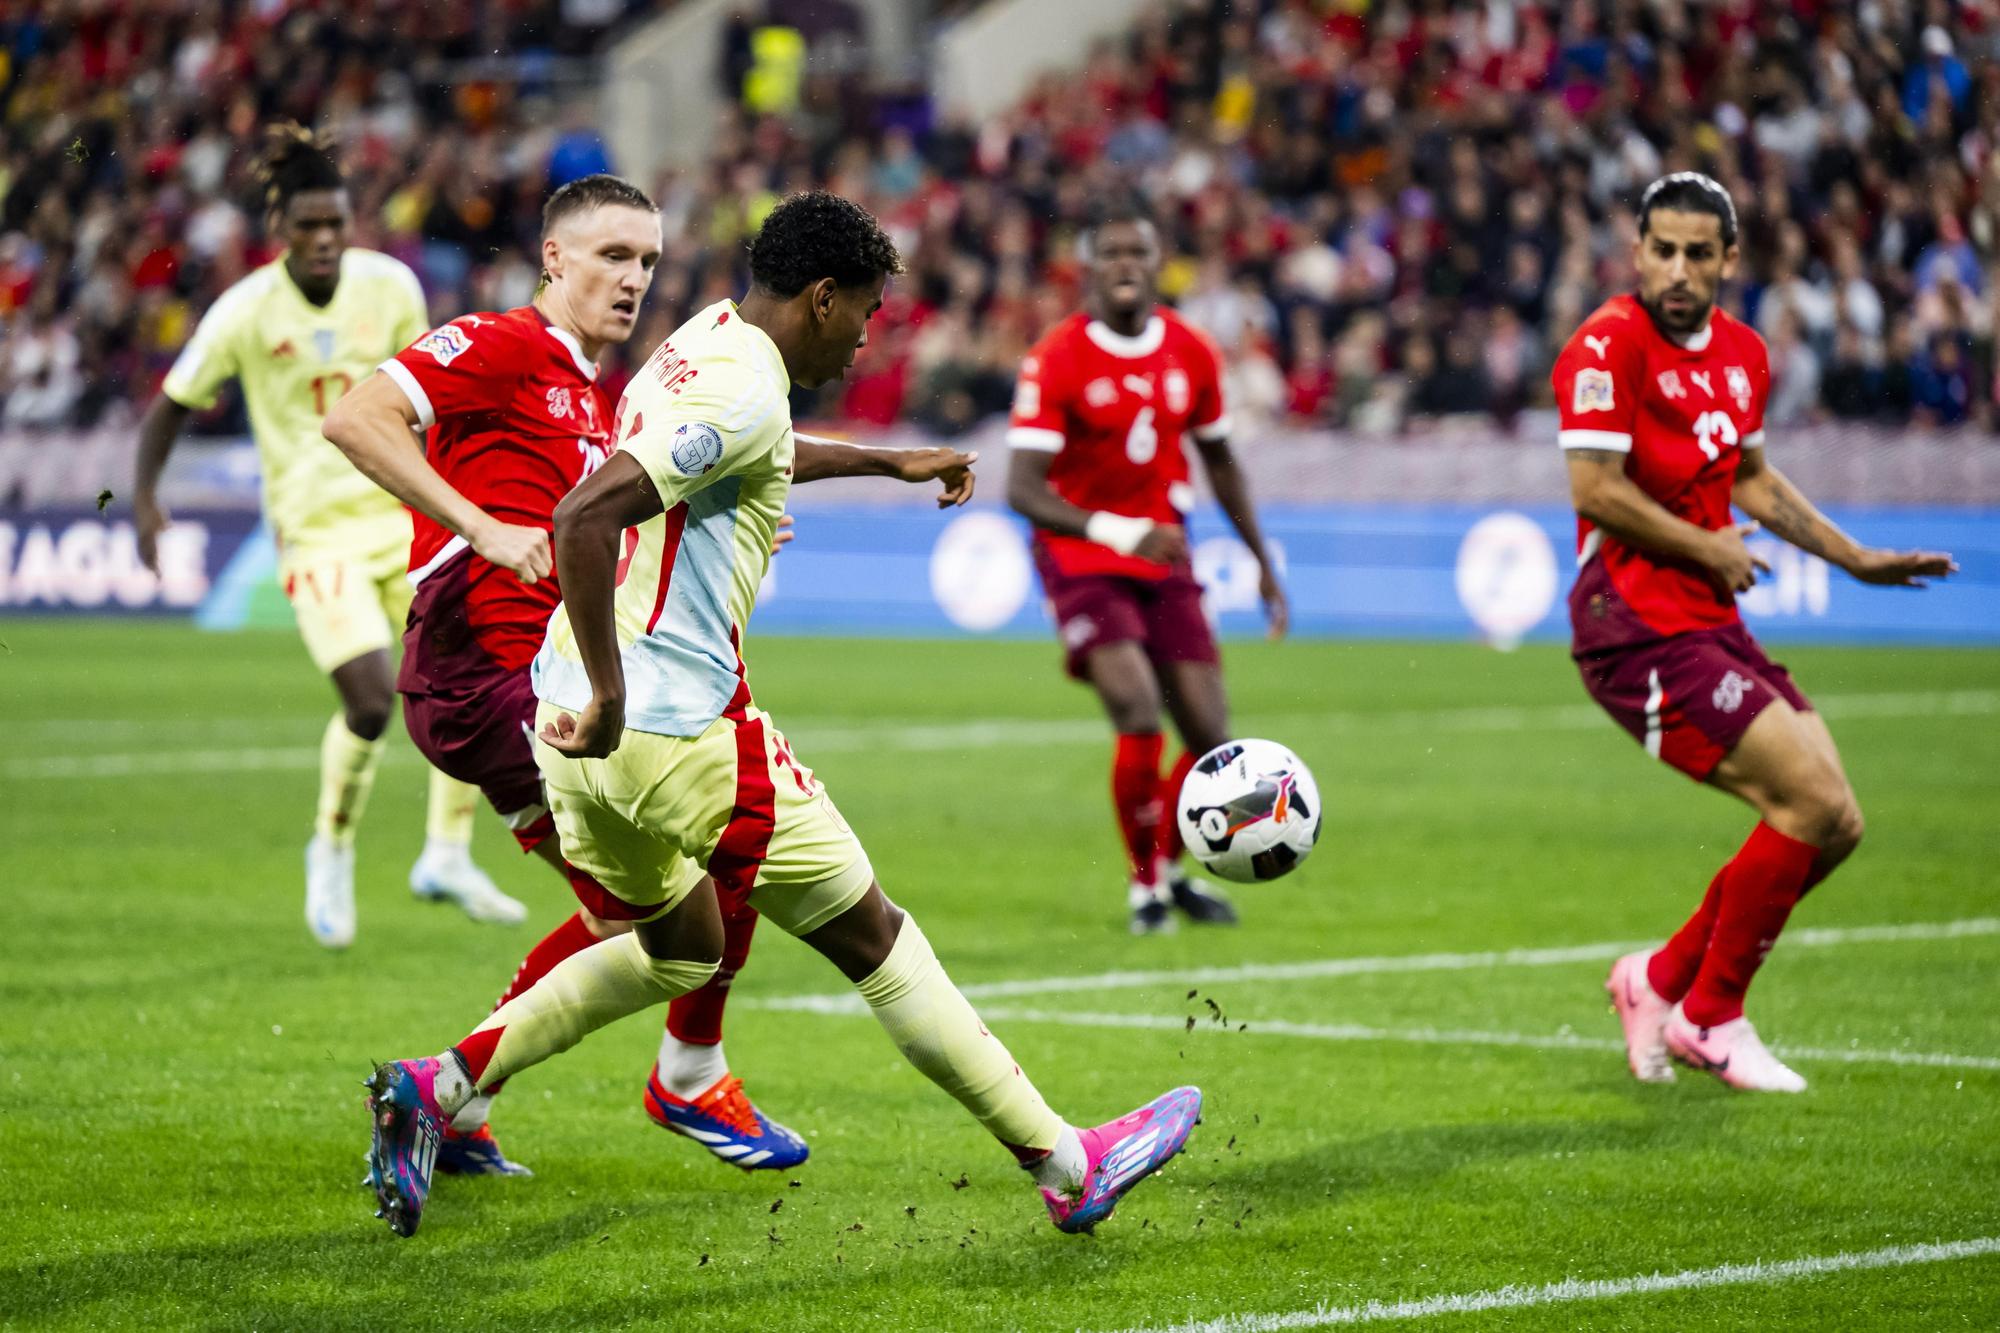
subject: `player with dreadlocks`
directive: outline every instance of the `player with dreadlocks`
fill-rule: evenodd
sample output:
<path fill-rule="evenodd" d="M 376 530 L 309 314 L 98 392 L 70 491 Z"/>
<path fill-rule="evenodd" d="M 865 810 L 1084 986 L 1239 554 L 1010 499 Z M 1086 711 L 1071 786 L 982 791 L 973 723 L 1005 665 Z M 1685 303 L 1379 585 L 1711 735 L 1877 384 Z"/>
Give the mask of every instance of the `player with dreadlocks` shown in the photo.
<path fill-rule="evenodd" d="M 373 781 L 396 696 L 390 650 L 413 596 L 404 572 L 412 535 L 411 517 L 393 497 L 362 475 L 321 434 L 321 419 L 347 389 L 428 328 L 425 299 L 412 270 L 387 255 L 347 245 L 351 208 L 340 169 L 325 142 L 294 122 L 270 126 L 256 169 L 271 234 L 285 245 L 284 253 L 231 286 L 210 306 L 141 423 L 134 503 L 141 556 L 157 572 L 158 545 L 172 519 L 157 496 L 160 474 L 188 414 L 212 407 L 225 380 L 239 379 L 261 463 L 266 516 L 279 550 L 279 571 L 310 658 L 331 679 L 340 703 L 323 736 L 317 819 L 306 853 L 306 921 L 314 937 L 328 948 L 344 948 L 355 938 L 354 834 Z M 517 924 L 526 908 L 499 891 L 469 856 L 476 789 L 432 771 L 426 847 L 410 874 L 411 890 L 421 898 L 456 902 L 472 919 Z"/>

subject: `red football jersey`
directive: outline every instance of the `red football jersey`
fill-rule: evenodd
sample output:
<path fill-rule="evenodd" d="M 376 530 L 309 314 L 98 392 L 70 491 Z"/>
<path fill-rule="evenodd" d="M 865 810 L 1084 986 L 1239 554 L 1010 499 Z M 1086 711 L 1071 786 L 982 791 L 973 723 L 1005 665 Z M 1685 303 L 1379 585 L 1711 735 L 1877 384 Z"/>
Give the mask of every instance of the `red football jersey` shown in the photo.
<path fill-rule="evenodd" d="M 613 412 L 595 383 L 596 371 L 573 336 L 549 324 L 535 307 L 525 306 L 500 314 L 471 314 L 431 331 L 381 366 L 408 395 L 428 436 L 427 457 L 433 468 L 467 499 L 501 521 L 551 530 L 556 503 L 609 456 Z M 560 593 L 554 573 L 531 586 L 469 552 L 467 617 L 475 638 L 497 663 L 509 669 L 525 668 L 540 647 Z M 423 515 L 415 513 L 410 568 L 414 584 L 467 549 L 467 542 Z"/>
<path fill-rule="evenodd" d="M 1625 454 L 1625 473 L 1642 491 L 1676 516 L 1711 531 L 1731 524 L 1731 495 L 1743 447 L 1761 446 L 1770 378 L 1766 346 L 1754 330 L 1717 308 L 1704 332 L 1683 346 L 1661 334 L 1634 295 L 1613 297 L 1590 316 L 1566 344 L 1553 369 L 1553 385 L 1560 416 L 1559 442 L 1564 449 L 1599 449 Z M 1571 600 L 1575 648 L 1580 653 L 1738 621 L 1734 596 L 1717 590 L 1700 566 L 1631 547 L 1578 517 L 1579 576 Z"/>
<path fill-rule="evenodd" d="M 1225 436 L 1229 428 L 1222 391 L 1220 355 L 1209 339 L 1171 310 L 1161 307 L 1138 335 L 1126 338 L 1082 312 L 1069 317 L 1049 331 L 1024 359 L 1007 438 L 1011 447 L 1054 452 L 1048 476 L 1055 493 L 1081 508 L 1180 524 L 1195 500 L 1182 434 L 1210 440 Z M 1071 574 L 1106 573 L 1157 580 L 1169 574 L 1168 566 L 1115 552 L 1088 539 L 1037 531 L 1036 537 L 1058 569 Z"/>

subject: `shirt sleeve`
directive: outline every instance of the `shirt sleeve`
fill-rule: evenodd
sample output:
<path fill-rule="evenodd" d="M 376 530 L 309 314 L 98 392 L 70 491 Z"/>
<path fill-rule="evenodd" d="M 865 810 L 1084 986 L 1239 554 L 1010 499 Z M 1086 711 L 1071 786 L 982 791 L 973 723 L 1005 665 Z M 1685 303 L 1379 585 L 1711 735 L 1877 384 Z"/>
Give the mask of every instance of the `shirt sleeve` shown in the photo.
<path fill-rule="evenodd" d="M 231 290 L 213 303 L 200 321 L 192 338 L 179 353 L 162 384 L 162 392 L 171 400 L 188 409 L 200 411 L 213 407 L 222 385 L 239 374 L 241 369 L 236 348 L 241 321 L 242 300 Z"/>
<path fill-rule="evenodd" d="M 1201 359 L 1194 380 L 1189 432 L 1197 441 L 1210 442 L 1223 439 L 1229 435 L 1232 425 L 1227 409 L 1224 388 L 1224 369 L 1220 350 L 1206 334 L 1195 331 L 1195 342 Z"/>
<path fill-rule="evenodd" d="M 1055 360 L 1049 356 L 1045 345 L 1039 345 L 1024 359 L 1017 383 L 1006 439 L 1010 447 L 1054 453 L 1063 449 L 1067 436 L 1066 405 Z"/>
<path fill-rule="evenodd" d="M 632 405 L 619 446 L 644 467 L 665 507 L 669 509 L 712 484 L 742 470 L 771 450 L 783 426 L 786 401 L 781 393 L 769 391 L 735 404 L 699 401 Z"/>
<path fill-rule="evenodd" d="M 1629 333 L 1614 323 L 1585 324 L 1570 340 L 1556 361 L 1551 380 L 1559 413 L 1558 443 L 1564 450 L 1585 449 L 1629 453 L 1632 447 L 1638 395 L 1638 355 Z"/>
<path fill-rule="evenodd" d="M 512 384 L 507 346 L 513 340 L 502 324 L 490 318 L 470 315 L 430 330 L 379 367 L 403 390 L 417 412 L 420 427 L 428 431 L 440 417 L 494 406 L 497 383 Z"/>

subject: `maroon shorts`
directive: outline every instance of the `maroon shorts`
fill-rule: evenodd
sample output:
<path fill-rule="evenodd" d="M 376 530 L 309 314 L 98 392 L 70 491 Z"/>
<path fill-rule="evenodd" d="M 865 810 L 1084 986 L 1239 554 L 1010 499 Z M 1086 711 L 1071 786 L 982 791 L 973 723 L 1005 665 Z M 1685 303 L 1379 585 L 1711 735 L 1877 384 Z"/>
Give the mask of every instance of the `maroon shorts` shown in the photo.
<path fill-rule="evenodd" d="M 1813 709 L 1783 666 L 1770 660 L 1741 623 L 1712 629 L 1687 632 L 1646 643 L 1596 652 L 1576 659 L 1583 682 L 1591 697 L 1654 756 L 1701 782 L 1736 745 L 1757 715 L 1775 699 L 1782 699 L 1802 713 Z"/>
<path fill-rule="evenodd" d="M 495 662 L 473 637 L 463 609 L 463 559 L 434 572 L 418 589 L 404 636 L 404 653 L 397 684 L 403 695 L 406 728 L 416 748 L 441 772 L 479 788 L 529 850 L 553 831 L 530 741 L 537 705 L 528 668 L 510 670 Z"/>
<path fill-rule="evenodd" d="M 1151 580 L 1104 574 L 1066 574 L 1037 546 L 1036 561 L 1065 652 L 1067 674 L 1078 680 L 1089 681 L 1088 658 L 1096 648 L 1127 641 L 1139 643 L 1154 664 L 1173 662 L 1219 663 L 1219 653 L 1214 634 L 1201 605 L 1202 589 L 1189 570 L 1179 567 L 1163 579 Z"/>

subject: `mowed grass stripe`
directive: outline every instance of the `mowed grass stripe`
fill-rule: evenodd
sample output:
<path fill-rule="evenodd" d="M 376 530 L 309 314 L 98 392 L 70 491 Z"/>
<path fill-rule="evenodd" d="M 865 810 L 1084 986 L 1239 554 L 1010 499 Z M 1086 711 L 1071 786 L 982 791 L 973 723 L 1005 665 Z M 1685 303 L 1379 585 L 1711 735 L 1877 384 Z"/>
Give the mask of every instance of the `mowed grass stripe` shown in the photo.
<path fill-rule="evenodd" d="M 1731 1286 L 1764 1285 L 1841 1273 L 1960 1261 L 2000 1253 L 2000 1237 L 1981 1237 L 1957 1241 L 1905 1245 L 1772 1262 L 1757 1261 L 1612 1279 L 1568 1279 L 1535 1287 L 1511 1285 L 1484 1291 L 1443 1295 L 1411 1300 L 1340 1306 L 1324 1304 L 1309 1309 L 1277 1314 L 1242 1314 L 1127 1333 L 1264 1333 L 1438 1317 L 1444 1315 L 1536 1307 Z"/>
<path fill-rule="evenodd" d="M 1051 720 L 980 718 L 951 723 L 871 725 L 843 721 L 816 722 L 808 716 L 784 723 L 794 739 L 809 752 L 859 752 L 873 750 L 916 753 L 1102 742 L 1105 724 L 1095 719 Z M 126 777 L 313 769 L 320 763 L 316 745 L 171 748 L 15 758 L 0 766 L 0 776 L 16 780 L 113 779 Z M 1606 725 L 1603 714 L 1592 705 L 1564 705 L 1282 714 L 1257 717 L 1255 729 L 1274 734 L 1309 728 L 1338 735 L 1440 732 L 1464 734 L 1586 730 Z M 1815 701 L 1830 717 L 1846 721 L 1942 716 L 1980 716 L 2000 712 L 2000 690 L 1834 694 Z M 125 738 L 145 735 L 145 725 L 122 719 L 76 719 L 32 724 L 27 730 L 74 742 L 100 728 Z M 399 745 L 386 753 L 384 762 L 413 763 L 414 753 Z M 165 724 L 160 731 L 185 731 L 181 724 Z M 227 725 L 239 729 L 248 719 L 227 719 Z M 288 726 L 287 720 L 271 719 L 273 726 Z"/>
<path fill-rule="evenodd" d="M 1316 959 L 1297 962 L 1058 975 L 962 985 L 960 989 L 970 998 L 991 999 L 1043 994 L 1208 984 L 1330 978 L 1339 976 L 1477 970 L 1505 967 L 1545 967 L 1609 960 L 1658 941 L 1616 941 L 1546 948 Z M 1979 917 L 1937 922 L 1893 923 L 1853 927 L 1820 927 L 1795 930 L 1784 935 L 1786 949 L 1839 947 L 1852 944 L 1950 940 L 2000 935 L 2000 917 Z M 761 1007 L 815 1012 L 866 1013 L 866 1005 L 850 991 L 738 1000 Z"/>

